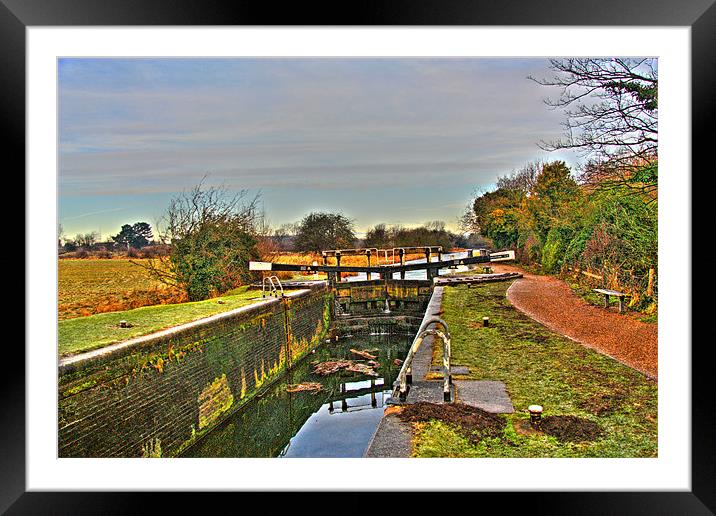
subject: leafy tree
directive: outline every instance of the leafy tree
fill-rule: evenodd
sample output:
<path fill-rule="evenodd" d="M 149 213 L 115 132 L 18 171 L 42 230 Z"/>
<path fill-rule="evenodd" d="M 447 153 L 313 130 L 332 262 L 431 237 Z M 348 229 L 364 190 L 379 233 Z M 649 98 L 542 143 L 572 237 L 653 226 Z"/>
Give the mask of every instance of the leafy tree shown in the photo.
<path fill-rule="evenodd" d="M 138 222 L 131 226 L 136 236 L 135 240 L 132 245 L 133 247 L 137 248 L 141 248 L 147 246 L 153 240 L 153 235 L 151 227 L 148 223 L 144 222 Z"/>
<path fill-rule="evenodd" d="M 550 229 L 558 223 L 572 206 L 572 202 L 579 196 L 579 189 L 577 183 L 571 176 L 570 170 L 563 161 L 556 161 L 544 165 L 537 176 L 529 198 L 527 202 L 527 210 L 531 220 L 531 225 L 543 244 L 546 240 Z"/>
<path fill-rule="evenodd" d="M 145 222 L 138 222 L 133 225 L 126 224 L 121 227 L 120 233 L 111 237 L 116 244 L 128 249 L 131 247 L 137 249 L 147 246 L 153 237 L 151 226 Z"/>
<path fill-rule="evenodd" d="M 132 226 L 128 224 L 124 224 L 118 234 L 111 237 L 114 242 L 118 245 L 127 249 L 129 249 L 131 245 L 132 240 L 134 237 L 134 233 L 132 229 Z"/>
<path fill-rule="evenodd" d="M 658 179 L 658 69 L 656 59 L 593 58 L 550 59 L 551 68 L 555 73 L 554 77 L 540 79 L 530 78 L 540 84 L 560 88 L 560 97 L 546 100 L 549 107 L 564 109 L 566 116 L 564 139 L 541 143 L 545 150 L 576 149 L 589 159 L 589 165 L 583 169 L 582 179 L 596 188 L 619 188 L 622 193 L 631 189 L 656 194 Z"/>
<path fill-rule="evenodd" d="M 254 279 L 254 275 L 248 270 L 248 262 L 259 258 L 257 247 L 257 237 L 260 220 L 257 210 L 258 196 L 247 202 L 245 189 L 234 196 L 224 187 L 205 187 L 204 178 L 198 185 L 172 199 L 162 221 L 163 229 L 160 233 L 161 241 L 171 244 L 171 251 L 168 257 L 161 256 L 144 263 L 135 263 L 146 268 L 159 280 L 184 289 L 191 301 L 205 299 L 216 293 L 221 293 Z"/>
<path fill-rule="evenodd" d="M 340 213 L 312 212 L 301 220 L 295 239 L 295 246 L 298 250 L 316 252 L 329 249 L 352 248 L 356 239 L 353 221 Z"/>

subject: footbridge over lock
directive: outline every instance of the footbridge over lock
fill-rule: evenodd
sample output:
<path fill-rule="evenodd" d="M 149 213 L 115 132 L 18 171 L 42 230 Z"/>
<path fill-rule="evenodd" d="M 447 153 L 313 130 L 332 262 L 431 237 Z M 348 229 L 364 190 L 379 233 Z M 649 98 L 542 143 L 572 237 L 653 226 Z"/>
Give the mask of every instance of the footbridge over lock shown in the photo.
<path fill-rule="evenodd" d="M 314 262 L 310 265 L 294 264 L 275 262 L 250 262 L 250 269 L 263 272 L 266 277 L 279 279 L 272 275 L 278 272 L 294 272 L 306 276 L 319 273 L 326 274 L 328 279 L 317 281 L 283 281 L 283 286 L 304 287 L 312 283 L 327 283 L 332 293 L 333 319 L 336 333 L 341 335 L 392 334 L 414 335 L 419 328 L 436 286 L 447 286 L 508 279 L 516 274 L 439 275 L 441 271 L 457 270 L 461 265 L 464 270 L 471 266 L 514 259 L 514 251 L 490 252 L 484 249 L 469 249 L 465 252 L 445 254 L 441 246 L 416 246 L 385 249 L 370 248 L 325 250 L 321 254 L 323 263 Z M 348 266 L 346 256 L 365 258 L 364 264 L 357 263 L 354 258 Z M 413 271 L 425 271 L 422 279 L 413 279 L 417 274 L 405 274 Z M 424 259 L 407 261 L 408 255 L 414 258 L 416 254 L 425 255 Z M 280 295 L 280 290 L 273 289 L 274 295 Z"/>
<path fill-rule="evenodd" d="M 315 262 L 311 265 L 251 261 L 248 268 L 253 271 L 272 272 L 293 272 L 307 274 L 326 273 L 332 286 L 343 281 L 342 273 L 365 273 L 367 281 L 373 279 L 374 275 L 383 280 L 395 279 L 396 273 L 401 280 L 405 280 L 405 272 L 426 270 L 428 282 L 439 276 L 440 269 L 455 269 L 459 266 L 502 261 L 514 260 L 515 254 L 513 250 L 503 251 L 492 253 L 484 249 L 468 249 L 463 257 L 444 259 L 442 246 L 417 246 L 386 249 L 367 248 L 363 249 L 341 249 L 322 251 L 323 264 Z M 346 256 L 366 256 L 366 264 L 341 265 L 341 259 Z M 413 255 L 417 252 L 424 253 L 426 260 L 406 261 L 406 257 L 411 251 Z M 379 264 L 380 254 L 387 258 L 389 254 L 392 258 L 390 263 Z M 329 265 L 328 261 L 331 257 L 335 258 L 336 265 Z M 372 257 L 376 257 L 376 264 L 372 263 Z M 394 263 L 396 255 L 399 261 Z"/>

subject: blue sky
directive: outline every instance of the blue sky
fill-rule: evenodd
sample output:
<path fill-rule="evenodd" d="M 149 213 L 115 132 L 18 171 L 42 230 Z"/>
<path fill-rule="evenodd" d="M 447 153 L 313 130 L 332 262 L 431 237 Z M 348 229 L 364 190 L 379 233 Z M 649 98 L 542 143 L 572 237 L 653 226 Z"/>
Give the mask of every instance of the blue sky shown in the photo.
<path fill-rule="evenodd" d="M 117 232 L 122 224 L 145 220 L 154 226 L 172 197 L 209 174 L 208 182 L 259 193 L 272 226 L 299 220 L 310 211 L 339 210 L 354 219 L 360 232 L 379 222 L 413 225 L 440 219 L 452 227 L 477 189 L 489 189 L 497 178 L 535 159 L 563 159 L 574 166 L 572 154 L 544 153 L 536 143 L 560 136 L 563 114 L 548 109 L 541 100 L 557 93 L 526 79 L 527 75 L 548 76 L 547 59 L 370 58 L 366 59 L 72 59 L 59 60 L 59 218 L 67 235 L 99 230 L 104 238 Z"/>

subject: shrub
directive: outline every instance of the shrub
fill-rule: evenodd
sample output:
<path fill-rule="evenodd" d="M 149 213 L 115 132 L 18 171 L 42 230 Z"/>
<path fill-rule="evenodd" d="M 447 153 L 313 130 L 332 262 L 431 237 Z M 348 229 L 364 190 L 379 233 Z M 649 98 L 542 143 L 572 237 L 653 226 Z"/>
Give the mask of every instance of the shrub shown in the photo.
<path fill-rule="evenodd" d="M 165 228 L 161 235 L 161 241 L 170 243 L 170 256 L 161 256 L 157 259 L 150 259 L 144 264 L 136 263 L 147 269 L 159 281 L 180 288 L 185 291 L 190 301 L 203 300 L 215 294 L 224 292 L 260 277 L 248 270 L 248 262 L 259 258 L 256 235 L 262 218 L 257 214 L 258 196 L 248 203 L 244 203 L 245 191 L 231 196 L 225 187 L 204 187 L 203 180 L 196 187 L 172 199 L 164 217 Z"/>
<path fill-rule="evenodd" d="M 541 252 L 541 261 L 542 269 L 546 272 L 551 273 L 560 272 L 564 263 L 565 252 L 568 245 L 572 238 L 574 231 L 568 227 L 553 227 L 549 232 L 546 240 Z"/>

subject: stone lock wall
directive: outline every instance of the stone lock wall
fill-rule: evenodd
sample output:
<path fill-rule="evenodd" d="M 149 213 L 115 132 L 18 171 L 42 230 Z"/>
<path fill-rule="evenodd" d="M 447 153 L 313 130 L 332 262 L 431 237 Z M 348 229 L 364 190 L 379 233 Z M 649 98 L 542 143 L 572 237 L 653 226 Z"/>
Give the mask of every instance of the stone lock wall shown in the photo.
<path fill-rule="evenodd" d="M 59 388 L 58 445 L 60 457 L 142 457 L 161 450 L 162 456 L 175 456 L 275 380 L 293 363 L 304 356 L 325 338 L 332 319 L 332 294 L 323 286 L 282 299 L 275 299 L 259 306 L 246 307 L 166 335 L 137 339 L 137 344 L 60 366 Z"/>
<path fill-rule="evenodd" d="M 339 308 L 339 312 L 365 316 L 379 315 L 385 310 L 387 301 L 390 311 L 395 315 L 422 315 L 432 294 L 432 282 L 424 280 L 372 280 L 340 283 L 335 285 L 336 296 L 335 300 Z"/>

